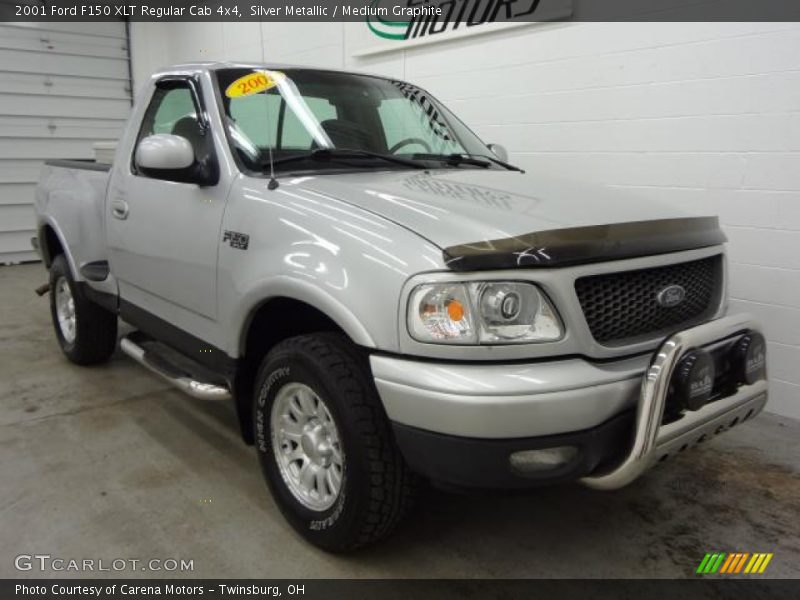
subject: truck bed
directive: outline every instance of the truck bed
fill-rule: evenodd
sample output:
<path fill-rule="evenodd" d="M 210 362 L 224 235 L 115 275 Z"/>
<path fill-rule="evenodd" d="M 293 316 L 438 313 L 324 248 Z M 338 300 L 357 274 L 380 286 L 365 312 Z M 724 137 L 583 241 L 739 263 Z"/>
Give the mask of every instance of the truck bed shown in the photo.
<path fill-rule="evenodd" d="M 111 165 L 90 160 L 70 160 L 59 159 L 46 161 L 42 169 L 36 195 L 37 231 L 41 245 L 44 232 L 48 227 L 55 235 L 66 252 L 75 280 L 82 280 L 81 267 L 89 263 L 107 260 L 107 250 L 105 237 L 104 214 L 106 192 L 110 175 Z"/>
<path fill-rule="evenodd" d="M 45 165 L 70 169 L 89 170 L 105 172 L 109 172 L 112 166 L 110 163 L 101 163 L 91 159 L 53 159 L 45 161 Z"/>

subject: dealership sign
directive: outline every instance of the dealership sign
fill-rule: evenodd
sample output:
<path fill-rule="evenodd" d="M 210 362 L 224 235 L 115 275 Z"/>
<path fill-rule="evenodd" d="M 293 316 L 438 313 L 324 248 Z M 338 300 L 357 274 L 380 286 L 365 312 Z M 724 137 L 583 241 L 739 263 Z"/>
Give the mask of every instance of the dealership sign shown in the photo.
<path fill-rule="evenodd" d="M 392 1 L 373 0 L 365 9 L 367 26 L 374 35 L 385 40 L 400 41 L 431 39 L 442 39 L 475 33 L 491 24 L 548 21 L 570 17 L 572 13 L 572 0 L 407 0 L 405 5 Z"/>

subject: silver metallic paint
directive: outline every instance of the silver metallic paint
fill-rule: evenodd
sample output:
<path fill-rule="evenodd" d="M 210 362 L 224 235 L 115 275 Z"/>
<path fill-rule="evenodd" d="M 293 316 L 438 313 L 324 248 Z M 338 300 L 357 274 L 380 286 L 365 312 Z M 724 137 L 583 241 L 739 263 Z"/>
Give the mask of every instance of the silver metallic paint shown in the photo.
<path fill-rule="evenodd" d="M 169 134 L 154 134 L 146 137 L 139 142 L 135 150 L 135 162 L 140 167 L 150 169 L 184 169 L 190 167 L 195 161 L 194 151 L 189 140 L 180 136 Z"/>
<path fill-rule="evenodd" d="M 591 427 L 636 402 L 637 378 L 645 371 L 647 356 L 597 365 L 575 357 L 518 366 L 502 362 L 581 355 L 604 360 L 654 350 L 661 340 L 653 339 L 622 347 L 601 346 L 593 340 L 575 295 L 574 282 L 579 276 L 678 263 L 724 252 L 723 246 L 546 271 L 519 270 L 453 274 L 443 263 L 442 247 L 473 241 L 515 236 L 539 230 L 686 216 L 671 206 L 627 197 L 618 190 L 535 177 L 509 171 L 459 168 L 426 172 L 389 169 L 355 173 L 279 174 L 280 188 L 268 191 L 266 178 L 246 176 L 239 171 L 229 149 L 213 93 L 212 69 L 244 65 L 194 64 L 155 74 L 141 91 L 118 149 L 112 174 L 46 167 L 36 196 L 39 224 L 50 223 L 65 246 L 73 273 L 80 280 L 78 265 L 108 258 L 112 275 L 103 283 L 86 282 L 99 290 L 115 292 L 118 277 L 123 298 L 237 358 L 241 353 L 252 313 L 272 297 L 299 299 L 331 317 L 358 345 L 407 356 L 400 358 L 373 356 L 372 364 L 388 413 L 402 422 L 447 433 L 485 437 L 548 434 Z M 501 346 L 450 346 L 418 343 L 408 335 L 405 321 L 407 296 L 414 286 L 429 281 L 471 281 L 483 279 L 506 279 L 536 282 L 550 297 L 565 324 L 567 333 L 559 342 Z M 220 169 L 220 184 L 209 189 L 137 177 L 129 169 L 139 124 L 157 79 L 164 74 L 199 76 Z M 246 252 L 221 243 L 224 229 L 251 236 Z M 131 204 L 130 218 L 122 221 L 111 216 L 111 202 L 121 197 Z M 440 360 L 499 361 L 494 365 L 440 364 L 413 360 L 414 356 Z M 433 394 L 445 408 L 435 420 L 426 401 Z M 717 317 L 726 313 L 727 298 L 723 297 Z M 490 404 L 503 419 L 487 413 Z"/>
<path fill-rule="evenodd" d="M 345 174 L 280 175 L 280 188 L 270 192 L 265 178 L 240 174 L 225 139 L 222 119 L 215 101 L 211 69 L 240 65 L 210 64 L 182 65 L 154 75 L 140 93 L 120 144 L 105 199 L 95 188 L 104 181 L 104 173 L 76 171 L 71 175 L 81 183 L 64 185 L 64 169 L 53 168 L 40 187 L 40 195 L 53 198 L 63 189 L 85 207 L 75 210 L 75 202 L 62 202 L 55 212 L 58 223 L 87 219 L 89 214 L 102 216 L 96 227 L 75 226 L 64 236 L 73 252 L 80 252 L 79 263 L 108 259 L 125 299 L 237 357 L 241 354 L 244 333 L 254 310 L 270 298 L 282 295 L 301 300 L 329 315 L 359 344 L 388 351 L 443 358 L 497 360 L 580 352 L 603 358 L 654 348 L 654 341 L 621 350 L 599 346 L 590 338 L 570 288 L 574 274 L 678 262 L 720 248 L 674 254 L 532 275 L 530 271 L 492 272 L 490 277 L 541 281 L 567 325 L 567 334 L 560 343 L 458 348 L 416 343 L 408 339 L 403 318 L 410 278 L 415 282 L 452 276 L 443 263 L 441 248 L 471 240 L 507 237 L 542 229 L 684 216 L 672 207 L 624 197 L 621 191 L 523 175 L 511 171 L 458 168 L 424 172 L 389 169 Z M 158 79 L 164 75 L 196 76 L 200 79 L 221 174 L 219 185 L 208 188 L 138 177 L 128 169 L 140 122 Z M 249 234 L 250 246 L 245 253 L 220 244 L 223 229 Z M 125 221 L 113 218 L 108 203 L 121 198 L 130 204 L 130 214 Z M 45 220 L 53 213 L 44 205 L 38 212 Z M 482 278 L 483 274 L 463 273 L 459 279 Z M 91 249 L 84 252 L 80 238 L 89 238 Z"/>
<path fill-rule="evenodd" d="M 476 438 L 499 438 L 528 437 L 578 431 L 597 426 L 622 411 L 635 406 L 642 376 L 650 359 L 648 355 L 606 363 L 593 363 L 577 358 L 517 364 L 504 362 L 475 364 L 436 362 L 422 362 L 407 358 L 373 355 L 370 362 L 376 385 L 389 418 L 398 423 L 440 433 Z"/>

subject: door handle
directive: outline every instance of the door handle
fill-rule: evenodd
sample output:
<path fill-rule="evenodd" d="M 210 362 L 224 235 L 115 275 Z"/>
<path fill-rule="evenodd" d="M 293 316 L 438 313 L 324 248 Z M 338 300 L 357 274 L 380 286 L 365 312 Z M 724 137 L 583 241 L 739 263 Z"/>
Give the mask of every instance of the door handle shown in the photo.
<path fill-rule="evenodd" d="M 127 219 L 129 212 L 129 206 L 127 202 L 123 200 L 118 199 L 114 199 L 111 203 L 111 211 L 113 216 L 118 219 L 123 220 Z"/>

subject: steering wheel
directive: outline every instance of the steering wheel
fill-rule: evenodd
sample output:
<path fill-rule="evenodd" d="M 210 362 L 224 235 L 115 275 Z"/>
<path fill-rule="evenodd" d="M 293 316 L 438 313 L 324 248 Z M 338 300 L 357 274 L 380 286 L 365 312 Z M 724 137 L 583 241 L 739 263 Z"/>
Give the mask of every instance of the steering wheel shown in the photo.
<path fill-rule="evenodd" d="M 399 150 L 404 147 L 408 145 L 414 144 L 418 144 L 422 146 L 426 149 L 427 153 L 432 153 L 432 148 L 424 139 L 411 137 L 402 140 L 398 142 L 389 149 L 389 154 L 395 154 Z"/>

